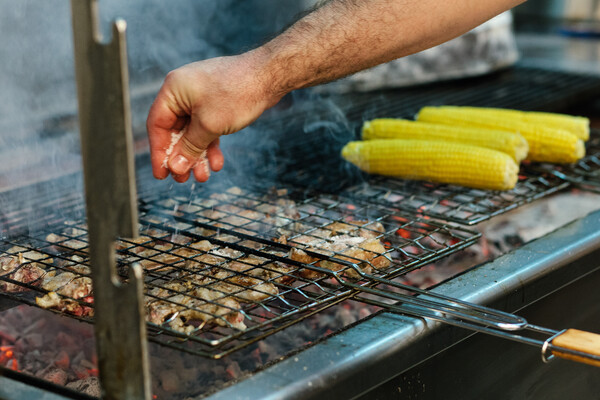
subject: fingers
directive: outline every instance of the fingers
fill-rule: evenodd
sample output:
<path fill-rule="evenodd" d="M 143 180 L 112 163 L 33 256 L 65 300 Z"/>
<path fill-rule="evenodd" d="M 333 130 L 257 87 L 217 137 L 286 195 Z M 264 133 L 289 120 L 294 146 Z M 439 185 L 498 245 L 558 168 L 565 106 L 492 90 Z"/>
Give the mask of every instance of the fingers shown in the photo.
<path fill-rule="evenodd" d="M 207 158 L 207 151 L 211 143 L 217 139 L 219 135 L 211 133 L 205 130 L 201 123 L 199 118 L 192 116 L 183 136 L 179 142 L 175 145 L 173 151 L 168 160 L 168 167 L 171 172 L 176 175 L 183 175 L 189 172 L 198 163 Z"/>
<path fill-rule="evenodd" d="M 189 172 L 183 175 L 173 175 L 173 178 L 176 182 L 181 183 L 185 183 L 189 178 L 190 174 Z"/>
<path fill-rule="evenodd" d="M 179 115 L 170 108 L 168 100 L 167 89 L 163 86 L 160 91 L 151 107 L 146 123 L 150 145 L 153 175 L 158 179 L 164 179 L 170 174 L 166 164 L 167 156 L 167 150 L 171 141 L 171 132 L 177 132 L 186 124 L 186 118 Z"/>
<path fill-rule="evenodd" d="M 211 170 L 216 172 L 220 171 L 223 167 L 224 163 L 224 157 L 222 152 L 220 148 L 220 139 L 216 139 L 216 140 L 212 142 L 209 146 L 207 150 L 207 158 L 209 162 Z"/>
<path fill-rule="evenodd" d="M 206 158 L 205 158 L 201 160 L 194 166 L 193 171 L 195 179 L 199 182 L 205 182 L 209 179 L 210 175 L 210 171 L 208 159 Z"/>
<path fill-rule="evenodd" d="M 215 139 L 209 146 L 206 157 L 201 159 L 193 168 L 194 177 L 200 182 L 206 182 L 210 176 L 211 170 L 216 172 L 221 170 L 224 162 L 223 155 L 220 149 L 219 144 L 219 139 Z"/>

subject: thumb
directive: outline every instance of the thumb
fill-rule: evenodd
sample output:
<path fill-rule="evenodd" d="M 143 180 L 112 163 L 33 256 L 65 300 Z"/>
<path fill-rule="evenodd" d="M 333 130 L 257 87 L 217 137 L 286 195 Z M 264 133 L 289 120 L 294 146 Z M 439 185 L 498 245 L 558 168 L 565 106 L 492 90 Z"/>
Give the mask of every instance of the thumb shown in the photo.
<path fill-rule="evenodd" d="M 182 136 L 175 146 L 168 162 L 169 170 L 175 175 L 183 175 L 188 173 L 194 166 L 197 162 L 206 158 L 206 152 L 210 143 L 216 139 L 219 135 L 209 133 L 202 127 L 197 118 L 192 118 L 188 126 L 184 128 L 184 132 Z"/>

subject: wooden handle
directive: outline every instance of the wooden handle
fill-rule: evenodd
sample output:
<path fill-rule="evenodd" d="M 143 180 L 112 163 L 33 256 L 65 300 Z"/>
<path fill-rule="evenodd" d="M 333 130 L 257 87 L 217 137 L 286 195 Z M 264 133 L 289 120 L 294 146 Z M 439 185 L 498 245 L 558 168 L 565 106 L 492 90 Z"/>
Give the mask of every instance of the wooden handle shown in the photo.
<path fill-rule="evenodd" d="M 555 338 L 551 342 L 552 345 L 572 350 L 574 350 L 600 357 L 600 335 L 584 331 L 573 329 L 569 329 Z M 565 353 L 553 349 L 552 354 L 558 357 L 595 366 L 600 367 L 600 361 Z"/>

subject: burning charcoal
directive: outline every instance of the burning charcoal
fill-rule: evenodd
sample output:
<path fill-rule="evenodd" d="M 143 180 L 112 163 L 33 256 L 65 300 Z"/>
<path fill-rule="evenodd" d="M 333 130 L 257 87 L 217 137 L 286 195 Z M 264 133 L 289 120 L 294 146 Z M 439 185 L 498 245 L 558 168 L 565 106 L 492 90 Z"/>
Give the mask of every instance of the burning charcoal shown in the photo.
<path fill-rule="evenodd" d="M 267 342 L 260 342 L 259 341 L 258 346 L 262 354 L 265 355 L 267 360 L 273 359 L 279 355 L 278 349 L 272 345 Z"/>
<path fill-rule="evenodd" d="M 43 372 L 41 378 L 48 381 L 60 386 L 64 386 L 67 382 L 68 377 L 67 373 L 63 370 L 59 368 L 54 367 L 50 367 L 47 371 Z"/>
<path fill-rule="evenodd" d="M 238 378 L 241 376 L 242 372 L 240 368 L 238 363 L 234 361 L 226 368 L 226 371 L 229 376 L 234 379 Z"/>
<path fill-rule="evenodd" d="M 343 326 L 346 326 L 356 322 L 357 318 L 349 309 L 345 307 L 340 307 L 339 310 L 337 317 L 341 322 Z"/>
<path fill-rule="evenodd" d="M 15 343 L 17 340 L 16 335 L 16 331 L 14 335 L 6 331 L 5 327 L 1 326 L 0 327 L 0 345 L 9 344 Z"/>
<path fill-rule="evenodd" d="M 99 381 L 97 377 L 89 377 L 85 379 L 72 382 L 66 385 L 66 387 L 87 395 L 100 398 L 101 392 Z"/>
<path fill-rule="evenodd" d="M 81 350 L 71 358 L 71 365 L 74 366 L 81 363 L 85 358 L 85 353 Z"/>
<path fill-rule="evenodd" d="M 28 351 L 34 349 L 39 349 L 43 347 L 44 343 L 44 338 L 42 334 L 38 333 L 30 333 L 23 336 L 15 343 L 15 347 L 18 351 L 23 352 Z"/>
<path fill-rule="evenodd" d="M 90 374 L 89 374 L 87 369 L 78 365 L 73 365 L 72 368 L 71 368 L 77 378 L 77 379 L 82 380 L 90 377 Z"/>
<path fill-rule="evenodd" d="M 62 350 L 55 356 L 54 365 L 57 367 L 61 369 L 66 370 L 69 368 L 70 364 L 70 360 L 69 356 L 66 351 Z"/>

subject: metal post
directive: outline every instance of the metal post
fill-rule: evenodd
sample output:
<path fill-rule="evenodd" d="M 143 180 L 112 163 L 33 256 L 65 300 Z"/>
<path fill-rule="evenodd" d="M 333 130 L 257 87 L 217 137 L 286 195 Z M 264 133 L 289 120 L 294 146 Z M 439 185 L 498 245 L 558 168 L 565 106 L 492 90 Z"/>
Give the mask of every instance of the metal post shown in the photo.
<path fill-rule="evenodd" d="M 137 202 L 134 167 L 125 34 L 126 26 L 124 20 L 116 21 L 112 27 L 112 41 L 102 44 L 98 26 L 98 13 L 97 0 L 71 0 L 78 97 L 80 130 L 86 198 L 90 261 L 92 272 L 95 312 L 95 329 L 100 376 L 104 399 L 112 400 L 150 400 L 150 385 L 145 322 L 143 316 L 143 275 L 140 265 L 132 265 L 128 284 L 121 284 L 116 273 L 115 242 L 117 237 L 137 237 Z"/>

